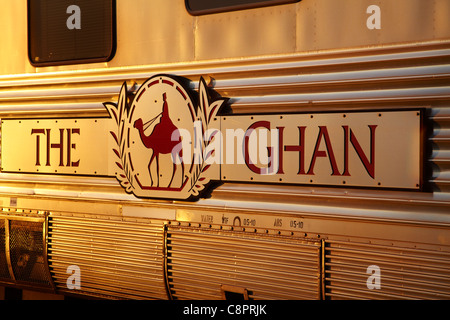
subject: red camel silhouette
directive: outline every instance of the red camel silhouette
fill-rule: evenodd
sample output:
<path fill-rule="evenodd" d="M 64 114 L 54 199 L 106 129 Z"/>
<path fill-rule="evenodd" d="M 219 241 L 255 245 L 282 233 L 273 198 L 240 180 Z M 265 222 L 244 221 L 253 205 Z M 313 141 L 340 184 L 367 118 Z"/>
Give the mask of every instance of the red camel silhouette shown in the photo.
<path fill-rule="evenodd" d="M 156 157 L 157 171 L 157 187 L 159 187 L 159 154 L 165 154 L 172 153 L 175 147 L 181 140 L 181 136 L 173 141 L 172 136 L 173 132 L 178 129 L 171 120 L 169 114 L 168 104 L 166 100 L 166 93 L 163 93 L 163 108 L 161 113 L 145 124 L 144 124 L 142 118 L 138 119 L 134 122 L 134 126 L 139 132 L 141 140 L 146 148 L 154 150 L 150 160 L 148 166 L 151 181 L 151 185 L 153 185 L 153 179 L 151 173 L 151 164 Z M 147 137 L 144 132 L 145 130 L 144 125 L 155 121 L 160 116 L 160 121 L 154 128 L 152 133 Z M 173 162 L 173 173 L 168 187 L 171 186 L 176 170 L 175 153 L 172 160 Z M 182 181 L 184 178 L 184 169 L 183 162 L 181 162 L 182 174 L 181 172 Z M 176 153 L 182 160 L 182 148 Z"/>

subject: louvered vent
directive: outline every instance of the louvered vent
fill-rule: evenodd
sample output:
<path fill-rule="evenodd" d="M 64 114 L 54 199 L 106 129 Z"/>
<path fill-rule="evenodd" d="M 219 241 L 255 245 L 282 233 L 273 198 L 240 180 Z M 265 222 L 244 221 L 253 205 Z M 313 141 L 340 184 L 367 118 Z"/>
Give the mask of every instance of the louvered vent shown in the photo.
<path fill-rule="evenodd" d="M 240 288 L 247 294 L 249 299 L 320 299 L 320 242 L 308 241 L 304 239 L 262 234 L 202 228 L 184 227 L 170 227 L 168 230 L 168 279 L 172 297 L 176 299 L 219 299 L 226 298 L 223 288 Z"/>
<path fill-rule="evenodd" d="M 326 298 L 337 299 L 450 299 L 450 253 L 447 252 L 390 246 L 376 245 L 365 243 L 327 241 L 325 249 L 325 268 Z M 380 269 L 378 274 L 367 269 L 371 266 L 376 266 Z M 375 275 L 379 278 L 379 289 L 373 286 L 376 284 L 375 278 L 368 278 Z M 366 283 L 369 279 L 369 287 Z"/>
<path fill-rule="evenodd" d="M 73 217 L 50 215 L 49 226 L 49 265 L 58 291 L 111 298 L 124 299 L 167 299 L 164 275 L 164 229 L 162 223 L 154 223 L 150 221 L 141 223 L 129 221 L 92 217 Z M 70 266 L 77 266 L 80 271 L 80 289 L 70 289 L 67 285 L 67 280 L 72 273 L 67 271 Z"/>

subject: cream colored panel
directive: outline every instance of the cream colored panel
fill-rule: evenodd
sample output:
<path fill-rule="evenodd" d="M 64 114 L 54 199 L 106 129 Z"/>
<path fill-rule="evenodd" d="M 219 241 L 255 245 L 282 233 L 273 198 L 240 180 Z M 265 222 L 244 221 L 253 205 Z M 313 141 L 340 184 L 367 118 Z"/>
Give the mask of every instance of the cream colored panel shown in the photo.
<path fill-rule="evenodd" d="M 27 58 L 27 10 L 26 1 L 12 1 L 2 4 L 0 19 L 2 51 L 0 50 L 0 75 L 21 74 L 40 72 L 97 69 L 196 61 L 216 59 L 281 54 L 327 49 L 372 46 L 399 43 L 427 41 L 437 39 L 450 39 L 450 26 L 448 15 L 450 3 L 446 0 L 424 1 L 418 0 L 378 1 L 372 0 L 350 0 L 340 1 L 326 0 L 308 1 L 304 0 L 297 3 L 193 17 L 188 14 L 183 1 L 171 0 L 157 0 L 151 1 L 136 0 L 132 1 L 117 1 L 117 49 L 115 57 L 109 62 L 105 63 L 71 65 L 39 68 L 33 68 Z M 368 30 L 366 23 L 369 16 L 366 9 L 372 5 L 380 6 L 381 13 L 381 29 Z"/>
<path fill-rule="evenodd" d="M 297 34 L 298 44 L 298 51 L 307 51 L 317 49 L 323 49 L 339 47 L 348 47 L 377 42 L 377 31 L 370 33 L 366 26 L 366 9 L 373 1 L 350 0 L 340 1 L 318 0 L 320 1 L 303 1 L 298 4 Z"/>
<path fill-rule="evenodd" d="M 431 1 L 415 0 L 397 0 L 384 2 L 380 7 L 382 11 L 382 25 L 381 42 L 385 43 L 404 42 L 413 40 L 417 41 L 431 39 L 434 37 L 434 10 L 432 10 L 434 3 Z M 449 32 L 446 36 L 450 36 Z"/>
<path fill-rule="evenodd" d="M 327 0 L 319 0 L 317 1 L 303 1 L 298 4 L 297 27 L 297 47 L 299 52 L 321 49 L 356 47 L 392 43 L 400 43 L 421 41 L 446 38 L 450 38 L 450 28 L 448 22 L 449 2 L 444 0 L 440 1 L 402 0 L 394 1 L 352 0 L 339 1 Z M 380 29 L 369 29 L 366 22 L 373 14 L 368 8 L 373 5 L 378 6 L 380 10 Z"/>
<path fill-rule="evenodd" d="M 301 1 L 297 6 L 297 12 L 296 35 L 296 51 L 306 51 L 311 49 L 315 49 L 316 45 L 315 43 L 316 39 L 316 26 L 315 26 L 317 18 L 316 15 L 315 1 Z"/>
<path fill-rule="evenodd" d="M 193 59 L 193 17 L 189 15 L 181 1 L 177 0 L 135 0 L 131 1 L 117 1 L 117 52 L 115 58 L 108 64 L 111 66 L 120 66 L 175 62 L 182 61 L 188 61 Z"/>
<path fill-rule="evenodd" d="M 205 59 L 224 58 L 283 53 L 292 53 L 295 49 L 295 27 L 296 5 L 285 5 L 266 8 L 247 10 L 202 16 L 197 18 L 197 26 L 195 43 L 196 45 L 196 59 L 200 60 Z"/>
<path fill-rule="evenodd" d="M 435 33 L 435 37 L 438 39 L 445 38 L 449 39 L 450 35 L 450 21 L 449 17 L 450 11 L 450 1 L 446 0 L 434 0 L 435 5 L 434 14 L 435 15 L 434 19 L 435 19 L 434 23 L 435 25 L 434 29 Z"/>
<path fill-rule="evenodd" d="M 33 69 L 28 61 L 27 52 L 27 1 L 21 0 L 23 1 L 2 1 L 0 13 L 0 30 L 1 28 L 0 39 L 1 46 L 0 53 L 0 75 L 15 74 L 29 72 Z"/>

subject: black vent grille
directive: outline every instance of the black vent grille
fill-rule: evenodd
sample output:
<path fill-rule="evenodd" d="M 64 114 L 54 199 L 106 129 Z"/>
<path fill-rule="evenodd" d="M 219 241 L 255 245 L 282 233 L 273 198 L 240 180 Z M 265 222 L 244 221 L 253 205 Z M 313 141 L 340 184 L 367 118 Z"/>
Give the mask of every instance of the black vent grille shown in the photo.
<path fill-rule="evenodd" d="M 5 220 L 1 218 L 0 223 L 0 278 L 5 279 L 10 279 L 10 276 L 8 268 L 6 252 L 6 245 Z"/>
<path fill-rule="evenodd" d="M 17 281 L 23 281 L 47 285 L 50 285 L 48 274 L 46 270 L 44 256 L 43 230 L 43 226 L 42 222 L 32 222 L 28 221 L 10 220 L 10 255 L 12 268 Z"/>

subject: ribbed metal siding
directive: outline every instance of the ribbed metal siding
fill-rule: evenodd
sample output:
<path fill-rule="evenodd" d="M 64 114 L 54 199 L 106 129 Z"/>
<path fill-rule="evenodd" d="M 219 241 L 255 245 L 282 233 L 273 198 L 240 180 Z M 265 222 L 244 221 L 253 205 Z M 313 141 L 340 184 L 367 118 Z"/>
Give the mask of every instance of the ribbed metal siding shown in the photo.
<path fill-rule="evenodd" d="M 330 299 L 450 299 L 450 252 L 444 252 L 436 250 L 423 250 L 365 243 L 334 241 L 326 241 L 325 246 L 325 298 Z M 380 270 L 380 288 L 369 289 L 366 282 L 372 273 L 367 273 L 367 268 L 373 265 L 378 266 Z"/>
<path fill-rule="evenodd" d="M 234 114 L 253 114 L 295 112 L 325 112 L 363 110 L 398 110 L 415 107 L 426 108 L 426 120 L 428 127 L 425 148 L 425 183 L 429 193 L 386 192 L 380 197 L 378 192 L 364 192 L 365 203 L 378 206 L 381 201 L 401 203 L 409 201 L 432 208 L 428 205 L 433 202 L 439 207 L 450 207 L 450 104 L 450 41 L 444 41 L 364 49 L 352 49 L 334 52 L 240 59 L 227 61 L 210 61 L 181 64 L 87 70 L 80 72 L 43 73 L 12 76 L 0 78 L 0 117 L 37 117 L 106 116 L 106 110 L 102 103 L 106 101 L 116 101 L 122 81 L 127 81 L 131 92 L 151 75 L 159 73 L 174 74 L 192 79 L 193 89 L 197 85 L 199 77 L 211 75 L 214 89 L 222 96 L 232 98 L 230 107 Z M 0 181 L 13 187 L 20 184 L 16 191 L 26 193 L 34 192 L 35 184 L 48 184 L 48 177 L 7 174 L 1 173 Z M 101 192 L 106 185 L 123 195 L 115 180 L 102 180 L 102 185 L 92 191 L 98 191 L 101 197 L 114 198 L 111 194 Z M 356 188 L 342 193 L 341 201 L 358 199 L 360 191 Z M 95 184 L 86 178 L 86 184 L 81 183 L 76 196 L 86 198 L 93 193 L 84 193 L 85 186 Z M 225 184 L 221 190 L 224 196 L 234 197 L 235 185 Z M 73 177 L 56 176 L 53 181 L 58 184 L 73 183 Z M 257 184 L 255 190 L 242 193 L 251 200 L 260 198 Z M 325 201 L 329 199 L 329 189 L 314 189 L 315 196 L 323 195 Z M 282 186 L 274 185 L 271 192 L 283 193 Z M 64 191 L 58 189 L 58 195 L 64 195 Z M 68 197 L 74 196 L 74 192 L 67 192 Z"/>
<path fill-rule="evenodd" d="M 320 242 L 316 242 L 286 237 L 244 232 L 218 230 L 202 228 L 178 227 L 171 226 L 168 230 L 167 238 L 168 244 L 168 280 L 172 297 L 176 299 L 222 299 L 221 285 L 227 285 L 247 289 L 250 299 L 320 299 Z"/>
<path fill-rule="evenodd" d="M 103 218 L 91 217 L 74 217 L 50 215 L 49 226 L 49 266 L 58 291 L 78 294 L 100 296 L 111 298 L 136 299 L 167 299 L 164 275 L 164 229 L 162 223 L 141 223 Z M 75 265 L 79 267 L 81 272 L 81 290 L 68 290 L 66 282 L 69 276 L 67 270 L 70 265 Z"/>
<path fill-rule="evenodd" d="M 213 88 L 223 96 L 232 98 L 230 108 L 234 114 L 244 113 L 253 114 L 295 112 L 313 112 L 395 110 L 417 107 L 426 108 L 425 117 L 427 128 L 424 150 L 425 166 L 424 178 L 425 192 L 320 187 L 225 183 L 215 189 L 209 199 L 196 202 L 195 209 L 226 206 L 232 210 L 253 210 L 277 212 L 290 209 L 289 214 L 297 214 L 305 210 L 311 215 L 319 217 L 334 216 L 340 219 L 374 217 L 378 223 L 383 220 L 408 219 L 433 223 L 449 223 L 450 195 L 450 41 L 429 42 L 372 48 L 361 48 L 324 52 L 230 60 L 190 62 L 170 65 L 157 65 L 86 70 L 82 72 L 52 72 L 0 77 L 0 117 L 51 117 L 106 116 L 102 101 L 116 101 L 122 81 L 128 81 L 130 90 L 136 90 L 138 86 L 132 86 L 134 81 L 141 83 L 151 75 L 158 73 L 173 74 L 191 78 L 193 89 L 200 77 L 211 75 Z M 63 176 L 26 175 L 0 173 L 0 181 L 8 194 L 45 196 L 59 206 L 59 199 L 80 199 L 95 202 L 101 199 L 114 201 L 122 199 L 125 195 L 114 179 L 97 179 Z M 61 279 L 65 279 L 65 269 L 61 268 Z M 415 214 L 404 217 L 407 211 Z M 321 229 L 313 231 L 324 235 Z M 358 274 L 365 275 L 365 269 Z"/>

